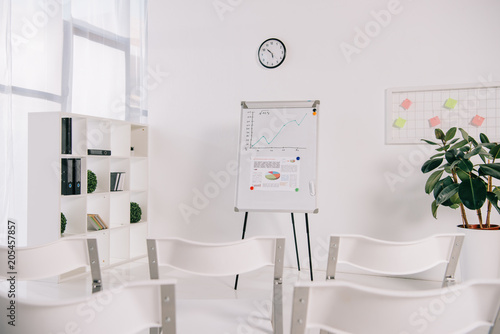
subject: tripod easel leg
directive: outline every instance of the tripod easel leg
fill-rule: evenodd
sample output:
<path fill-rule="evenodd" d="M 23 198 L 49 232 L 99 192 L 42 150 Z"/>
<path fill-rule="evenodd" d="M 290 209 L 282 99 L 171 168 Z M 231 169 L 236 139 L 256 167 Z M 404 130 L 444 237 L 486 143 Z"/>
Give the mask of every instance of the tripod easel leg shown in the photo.
<path fill-rule="evenodd" d="M 246 227 L 247 224 L 248 212 L 245 212 L 244 221 L 242 236 L 242 241 L 245 237 Z M 234 289 L 237 290 L 238 280 L 239 279 L 239 275 L 236 275 Z"/>
<path fill-rule="evenodd" d="M 311 252 L 310 241 L 309 228 L 308 215 L 309 214 L 305 213 L 306 231 L 307 235 L 308 249 L 309 260 L 310 274 L 311 281 L 313 281 L 313 274 L 312 261 Z"/>
<path fill-rule="evenodd" d="M 291 213 L 291 217 L 293 230 L 294 240 L 295 244 L 296 256 L 298 268 L 298 271 L 300 271 L 300 264 L 298 248 L 297 241 L 295 225 L 294 219 L 294 215 L 295 214 Z"/>

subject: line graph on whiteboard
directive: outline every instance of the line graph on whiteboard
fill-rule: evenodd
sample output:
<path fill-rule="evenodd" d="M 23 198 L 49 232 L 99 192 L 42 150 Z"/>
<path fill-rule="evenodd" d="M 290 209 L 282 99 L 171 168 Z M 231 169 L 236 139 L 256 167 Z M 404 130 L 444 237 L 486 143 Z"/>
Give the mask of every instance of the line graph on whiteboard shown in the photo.
<path fill-rule="evenodd" d="M 272 111 L 264 109 L 259 110 L 249 109 L 244 116 L 244 150 L 273 150 L 278 149 L 282 151 L 286 151 L 290 150 L 297 151 L 305 149 L 303 141 L 301 137 L 306 130 L 308 125 L 312 122 L 316 112 L 311 109 L 285 109 L 276 111 Z"/>

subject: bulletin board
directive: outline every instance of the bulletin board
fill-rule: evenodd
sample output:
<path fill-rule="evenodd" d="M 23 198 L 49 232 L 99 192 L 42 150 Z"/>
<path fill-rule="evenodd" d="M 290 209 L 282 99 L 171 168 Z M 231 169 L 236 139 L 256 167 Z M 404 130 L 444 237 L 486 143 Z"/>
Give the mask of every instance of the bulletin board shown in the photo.
<path fill-rule="evenodd" d="M 423 143 L 421 139 L 435 140 L 434 130 L 439 127 L 444 131 L 452 127 L 462 128 L 475 138 L 481 133 L 485 133 L 491 141 L 500 141 L 500 82 L 485 82 L 487 83 L 396 88 L 390 88 L 386 90 L 386 144 L 410 144 Z"/>
<path fill-rule="evenodd" d="M 318 211 L 317 204 L 317 148 L 319 109 L 320 104 L 318 100 L 309 101 L 267 102 L 253 102 L 245 101 L 241 103 L 240 133 L 238 163 L 238 172 L 235 205 L 235 211 L 258 211 L 314 213 Z"/>

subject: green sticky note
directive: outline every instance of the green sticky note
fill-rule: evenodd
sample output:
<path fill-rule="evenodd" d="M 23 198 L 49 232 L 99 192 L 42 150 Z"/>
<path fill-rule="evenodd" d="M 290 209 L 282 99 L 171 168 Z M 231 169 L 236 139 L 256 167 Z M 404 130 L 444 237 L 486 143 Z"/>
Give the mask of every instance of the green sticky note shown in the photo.
<path fill-rule="evenodd" d="M 406 122 L 406 120 L 400 117 L 399 118 L 395 120 L 394 125 L 395 127 L 399 128 L 403 128 Z"/>
<path fill-rule="evenodd" d="M 451 99 L 453 98 L 448 98 L 445 103 L 444 106 L 449 109 L 454 109 L 457 103 L 457 100 Z"/>

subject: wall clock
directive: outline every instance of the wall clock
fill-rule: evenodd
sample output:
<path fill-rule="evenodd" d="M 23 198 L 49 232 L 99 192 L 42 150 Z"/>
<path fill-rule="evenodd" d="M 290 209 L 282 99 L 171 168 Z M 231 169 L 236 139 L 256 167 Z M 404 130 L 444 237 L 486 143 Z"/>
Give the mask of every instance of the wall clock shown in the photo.
<path fill-rule="evenodd" d="M 267 68 L 271 69 L 280 66 L 283 62 L 286 56 L 286 49 L 284 43 L 280 40 L 276 38 L 269 38 L 262 43 L 259 48 L 258 53 L 258 58 L 261 65 Z"/>

